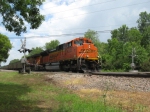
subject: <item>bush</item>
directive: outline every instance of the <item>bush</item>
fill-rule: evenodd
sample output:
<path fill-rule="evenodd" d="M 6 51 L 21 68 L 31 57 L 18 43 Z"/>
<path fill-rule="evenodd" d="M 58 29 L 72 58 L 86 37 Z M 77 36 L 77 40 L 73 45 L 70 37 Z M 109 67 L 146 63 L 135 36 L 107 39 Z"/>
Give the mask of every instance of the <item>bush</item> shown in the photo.
<path fill-rule="evenodd" d="M 123 63 L 123 68 L 125 71 L 129 71 L 131 68 L 130 64 L 128 63 Z"/>
<path fill-rule="evenodd" d="M 141 70 L 145 72 L 146 72 L 150 71 L 150 58 L 149 60 L 142 63 L 141 66 Z"/>

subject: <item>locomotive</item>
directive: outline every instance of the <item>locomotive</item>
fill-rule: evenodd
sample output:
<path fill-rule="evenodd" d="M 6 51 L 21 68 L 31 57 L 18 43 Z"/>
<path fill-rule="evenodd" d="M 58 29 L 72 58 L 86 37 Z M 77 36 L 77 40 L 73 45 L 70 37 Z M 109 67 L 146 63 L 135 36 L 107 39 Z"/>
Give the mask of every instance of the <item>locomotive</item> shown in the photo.
<path fill-rule="evenodd" d="M 56 47 L 56 49 L 50 50 L 46 50 L 40 53 L 27 57 L 28 63 L 29 64 L 33 66 L 30 66 L 31 70 L 42 70 L 57 71 L 59 70 L 62 71 L 70 72 L 68 71 L 77 72 L 84 72 L 95 71 L 99 71 L 100 67 L 100 59 L 99 57 L 97 48 L 90 39 L 83 37 L 78 37 L 80 38 L 76 38 L 68 42 L 61 44 Z"/>

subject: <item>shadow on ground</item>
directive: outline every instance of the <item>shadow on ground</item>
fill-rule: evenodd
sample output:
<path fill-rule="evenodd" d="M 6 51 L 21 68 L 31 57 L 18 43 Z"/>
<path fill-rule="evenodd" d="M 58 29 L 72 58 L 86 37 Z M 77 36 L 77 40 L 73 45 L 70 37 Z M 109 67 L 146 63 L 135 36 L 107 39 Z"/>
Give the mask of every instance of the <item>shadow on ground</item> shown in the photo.
<path fill-rule="evenodd" d="M 44 112 L 42 111 L 46 112 L 50 112 L 53 110 L 49 108 L 47 108 L 45 109 L 37 107 L 37 105 L 35 105 L 39 102 L 35 101 L 32 101 L 23 97 L 22 96 L 26 94 L 32 90 L 26 85 L 12 84 L 8 84 L 0 83 L 0 112 Z"/>

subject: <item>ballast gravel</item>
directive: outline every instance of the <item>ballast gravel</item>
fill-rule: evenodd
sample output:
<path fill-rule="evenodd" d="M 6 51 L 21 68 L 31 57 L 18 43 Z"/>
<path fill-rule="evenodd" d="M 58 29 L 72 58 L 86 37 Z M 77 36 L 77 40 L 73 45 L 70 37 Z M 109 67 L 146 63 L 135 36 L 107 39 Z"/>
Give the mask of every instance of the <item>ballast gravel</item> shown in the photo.
<path fill-rule="evenodd" d="M 73 90 L 88 89 L 93 89 L 108 90 L 119 90 L 132 91 L 137 92 L 135 91 L 142 92 L 150 92 L 150 78 L 131 77 L 126 77 L 120 76 L 122 77 L 111 76 L 93 75 L 90 76 L 85 74 L 79 73 L 67 73 L 57 72 L 50 75 L 46 75 L 47 78 L 54 81 L 59 84 L 62 85 L 62 84 L 66 87 Z"/>

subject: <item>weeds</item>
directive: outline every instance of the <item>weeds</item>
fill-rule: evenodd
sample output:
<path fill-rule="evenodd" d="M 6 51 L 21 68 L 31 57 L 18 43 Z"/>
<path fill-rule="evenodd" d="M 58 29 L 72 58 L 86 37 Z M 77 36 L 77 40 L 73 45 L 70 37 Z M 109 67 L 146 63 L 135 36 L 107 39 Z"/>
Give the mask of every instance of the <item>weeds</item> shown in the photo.
<path fill-rule="evenodd" d="M 8 111 L 14 112 L 18 111 L 45 112 L 54 112 L 81 112 L 89 112 L 94 111 L 92 112 L 97 112 L 97 110 L 102 110 L 103 107 L 101 107 L 99 101 L 98 103 L 86 100 L 83 100 L 76 95 L 65 89 L 64 89 L 57 87 L 50 83 L 47 83 L 44 79 L 42 75 L 37 75 L 33 74 L 29 75 L 20 75 L 14 72 L 10 72 L 6 73 L 4 72 L 0 72 L 0 111 L 5 112 L 5 111 L 10 112 Z"/>
<path fill-rule="evenodd" d="M 108 91 L 110 90 L 109 85 L 111 84 L 106 84 L 106 87 L 101 99 L 96 100 L 98 101 L 93 101 L 88 98 L 81 98 L 77 95 L 66 89 L 57 86 L 53 84 L 49 81 L 45 81 L 45 79 L 44 75 L 37 74 L 25 75 L 20 75 L 15 72 L 7 72 L 9 73 L 4 72 L 0 72 L 0 111 L 3 112 L 14 112 L 18 111 L 33 112 L 123 112 L 122 107 L 120 104 L 120 108 L 117 108 L 112 106 L 108 106 L 107 101 Z M 142 112 L 143 107 L 139 107 L 139 112 Z"/>

